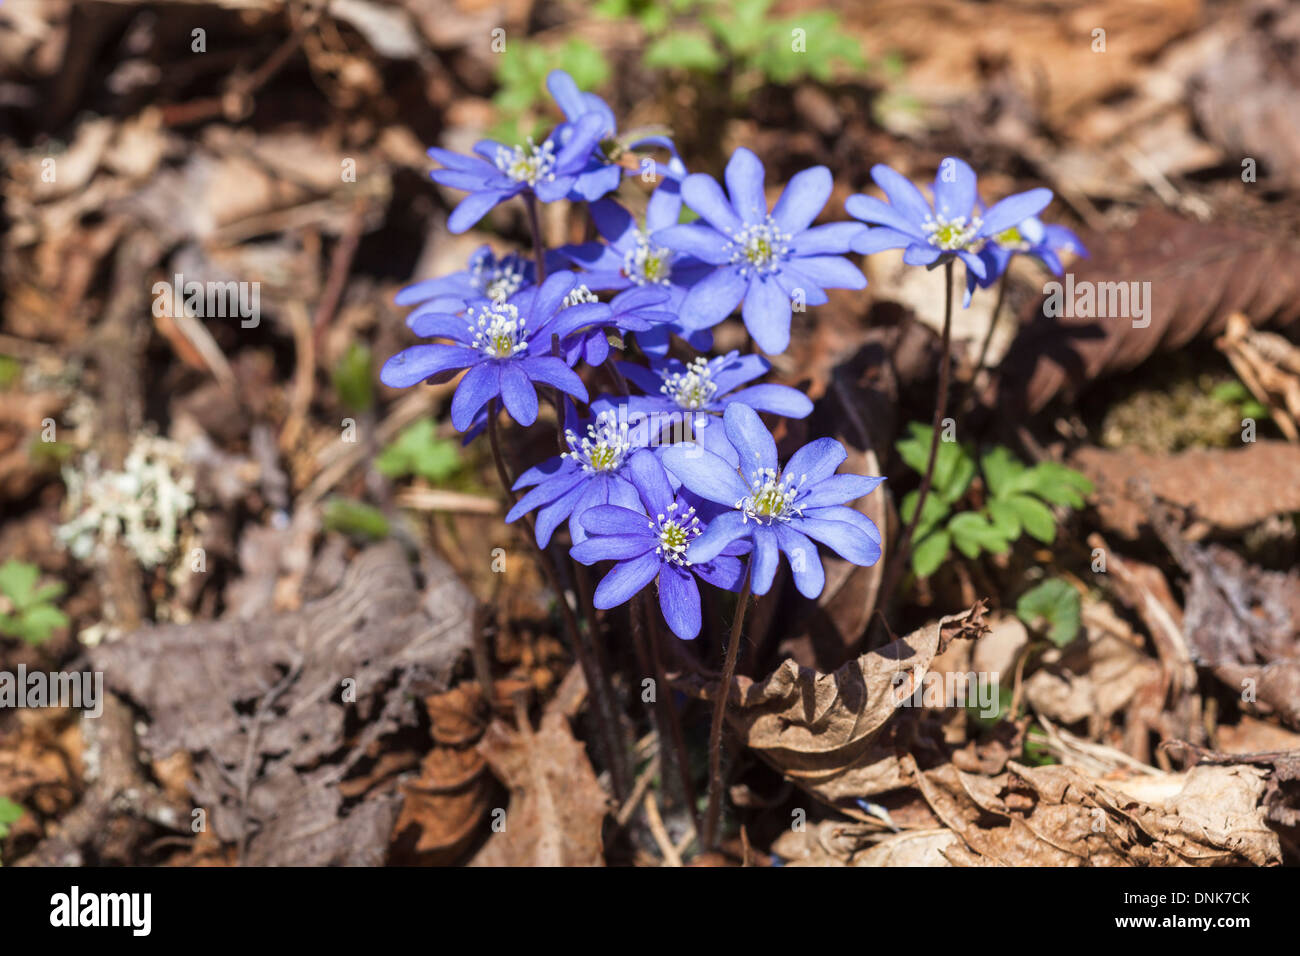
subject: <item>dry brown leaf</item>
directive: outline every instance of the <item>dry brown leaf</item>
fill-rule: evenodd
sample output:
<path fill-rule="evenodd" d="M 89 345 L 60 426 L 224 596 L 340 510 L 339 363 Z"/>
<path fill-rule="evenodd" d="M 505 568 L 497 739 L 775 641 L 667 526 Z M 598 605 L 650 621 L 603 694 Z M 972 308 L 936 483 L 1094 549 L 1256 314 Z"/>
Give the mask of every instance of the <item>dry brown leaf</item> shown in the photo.
<path fill-rule="evenodd" d="M 582 744 L 574 738 L 566 716 L 554 710 L 544 715 L 536 732 L 524 722 L 519 731 L 498 720 L 490 725 L 478 749 L 511 792 L 510 803 L 503 817 L 504 829 L 495 834 L 469 864 L 473 866 L 604 866 L 602 824 L 608 810 L 608 797 L 598 782 Z"/>
<path fill-rule="evenodd" d="M 1137 538 L 1151 517 L 1150 496 L 1189 511 L 1191 517 L 1221 531 L 1242 531 L 1276 514 L 1300 511 L 1300 483 L 1293 479 L 1300 470 L 1300 447 L 1283 442 L 1257 441 L 1236 449 L 1192 449 L 1173 455 L 1156 455 L 1130 449 L 1112 450 L 1084 447 L 1071 456 L 1070 465 L 1084 473 L 1097 486 L 1093 498 L 1103 525 L 1129 540 Z"/>
<path fill-rule="evenodd" d="M 1083 236 L 1092 257 L 1070 267 L 1075 289 L 1085 288 L 1079 283 L 1149 283 L 1149 296 L 1145 296 L 1147 326 L 1134 328 L 1134 315 L 1119 318 L 1055 317 L 1045 314 L 1046 295 L 1033 305 L 998 369 L 996 408 L 1036 413 L 1059 394 L 1074 396 L 1099 378 L 1133 369 L 1157 352 L 1177 350 L 1196 337 L 1221 334 L 1231 313 L 1244 313 L 1256 327 L 1289 325 L 1300 318 L 1300 243 L 1276 231 L 1265 232 L 1219 221 L 1204 224 L 1178 217 L 1160 208 L 1144 208 L 1133 227 L 1121 232 Z"/>
<path fill-rule="evenodd" d="M 918 785 L 938 817 L 963 840 L 943 853 L 956 865 L 1161 866 L 1274 865 L 1282 860 L 1278 836 L 1266 826 L 1261 802 L 1266 788 L 1265 773 L 1253 767 L 1198 767 L 1182 775 L 1162 775 L 1162 783 L 1182 785 L 1161 803 L 1146 803 L 1119 789 L 1063 766 L 1030 767 L 1012 763 L 1007 773 L 995 778 L 976 776 L 946 765 L 919 775 Z M 1159 792 L 1143 777 L 1146 792 Z"/>
<path fill-rule="evenodd" d="M 819 672 L 786 658 L 772 674 L 760 683 L 741 676 L 733 681 L 727 715 L 728 725 L 743 743 L 807 793 L 859 820 L 871 818 L 856 805 L 857 799 L 908 785 L 916 767 L 903 748 L 897 748 L 887 725 L 901 705 L 917 690 L 931 663 L 955 639 L 974 639 L 986 632 L 984 603 L 980 602 L 967 611 L 942 618 L 904 638 L 848 662 L 832 673 Z M 682 681 L 685 688 L 702 696 L 711 696 L 717 688 L 701 686 L 693 678 Z"/>

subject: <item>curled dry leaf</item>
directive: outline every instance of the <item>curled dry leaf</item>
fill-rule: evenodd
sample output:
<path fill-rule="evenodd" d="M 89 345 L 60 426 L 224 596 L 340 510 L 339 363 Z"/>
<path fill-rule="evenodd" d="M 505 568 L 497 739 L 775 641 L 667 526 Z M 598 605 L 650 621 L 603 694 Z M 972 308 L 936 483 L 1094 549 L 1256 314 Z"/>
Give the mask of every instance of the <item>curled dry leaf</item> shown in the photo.
<path fill-rule="evenodd" d="M 984 603 L 980 601 L 968 611 L 946 617 L 884 647 L 858 657 L 830 673 L 819 672 L 787 659 L 761 683 L 742 676 L 733 680 L 727 724 L 749 748 L 802 789 L 853 818 L 864 820 L 872 818 L 857 806 L 858 799 L 907 785 L 916 770 L 909 754 L 897 747 L 887 725 L 897 710 L 918 689 L 934 658 L 955 639 L 974 639 L 986 632 Z M 686 678 L 684 688 L 709 698 L 717 688 L 691 684 L 694 678 Z"/>
<path fill-rule="evenodd" d="M 999 367 L 994 401 L 998 409 L 1037 412 L 1059 394 L 1076 395 L 1096 379 L 1133 369 L 1157 352 L 1177 350 L 1196 337 L 1220 335 L 1231 313 L 1244 313 L 1255 327 L 1292 325 L 1300 316 L 1300 244 L 1275 232 L 1262 232 L 1220 221 L 1207 224 L 1186 220 L 1160 209 L 1147 208 L 1128 231 L 1083 236 L 1092 257 L 1071 267 L 1068 288 L 1062 290 L 1063 315 L 1050 315 L 1047 294 L 1035 303 Z M 1073 300 L 1089 288 L 1095 295 L 1088 317 L 1077 315 Z M 1103 298 L 1112 318 L 1090 318 Z M 1136 308 L 1129 292 L 1140 292 L 1142 309 Z"/>
<path fill-rule="evenodd" d="M 1128 449 L 1110 451 L 1092 446 L 1079 449 L 1069 462 L 1097 485 L 1093 498 L 1103 525 L 1126 539 L 1136 539 L 1151 517 L 1151 496 L 1188 511 L 1189 517 L 1201 524 L 1190 531 L 1197 538 L 1209 531 L 1242 531 L 1278 514 L 1300 511 L 1300 484 L 1293 479 L 1300 470 L 1300 447 L 1283 442 L 1257 441 L 1236 449 L 1192 449 L 1173 455 L 1156 455 Z"/>
<path fill-rule="evenodd" d="M 548 707 L 537 730 L 532 729 L 522 708 L 518 730 L 499 720 L 490 725 L 477 748 L 510 791 L 510 802 L 503 819 L 504 825 L 471 860 L 471 866 L 604 866 L 602 825 L 609 808 L 608 796 L 598 782 L 583 745 L 574 738 L 567 713 L 577 707 L 582 693 L 569 693 L 575 682 L 567 679 L 559 694 Z"/>
<path fill-rule="evenodd" d="M 1158 866 L 1275 865 L 1282 859 L 1278 835 L 1267 827 L 1261 802 L 1266 790 L 1266 773 L 1254 767 L 1197 767 L 1185 774 L 1161 775 L 1163 787 L 1152 786 L 1151 777 L 1138 778 L 1147 801 L 1063 766 L 1028 767 L 1011 762 L 1007 774 L 992 778 L 967 774 L 948 764 L 920 774 L 917 783 L 936 814 L 963 841 L 941 852 L 955 865 Z"/>

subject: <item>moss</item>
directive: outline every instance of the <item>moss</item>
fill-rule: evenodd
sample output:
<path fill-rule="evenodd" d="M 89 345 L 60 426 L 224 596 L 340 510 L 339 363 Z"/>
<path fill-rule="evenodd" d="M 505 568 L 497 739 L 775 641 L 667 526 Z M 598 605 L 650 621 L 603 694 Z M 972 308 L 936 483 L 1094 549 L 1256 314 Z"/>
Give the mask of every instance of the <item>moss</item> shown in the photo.
<path fill-rule="evenodd" d="M 1100 440 L 1105 447 L 1134 447 L 1153 453 L 1170 453 L 1193 447 L 1223 447 L 1240 442 L 1240 408 L 1211 394 L 1224 378 L 1207 374 L 1170 381 L 1165 387 L 1138 389 L 1111 405 L 1102 421 Z"/>

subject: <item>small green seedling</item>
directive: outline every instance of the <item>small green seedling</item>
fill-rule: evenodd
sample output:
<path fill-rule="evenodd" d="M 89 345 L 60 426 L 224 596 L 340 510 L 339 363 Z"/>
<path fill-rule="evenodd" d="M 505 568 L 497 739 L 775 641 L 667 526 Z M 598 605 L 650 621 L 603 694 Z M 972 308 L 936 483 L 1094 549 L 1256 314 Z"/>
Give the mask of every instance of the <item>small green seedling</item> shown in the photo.
<path fill-rule="evenodd" d="M 382 511 L 365 503 L 351 499 L 335 497 L 327 501 L 322 511 L 322 524 L 327 530 L 336 531 L 356 539 L 376 541 L 387 537 L 390 531 L 389 521 Z"/>
<path fill-rule="evenodd" d="M 420 476 L 435 484 L 443 483 L 455 475 L 462 465 L 461 450 L 458 441 L 437 437 L 435 422 L 429 419 L 422 419 L 404 429 L 395 440 L 382 451 L 375 463 L 377 470 L 388 478 L 398 478 L 410 475 Z"/>
<path fill-rule="evenodd" d="M 67 626 L 69 618 L 52 602 L 66 590 L 60 581 L 37 587 L 40 573 L 35 565 L 11 559 L 0 565 L 0 634 L 19 638 L 30 644 L 37 645 L 47 641 L 56 629 Z"/>
<path fill-rule="evenodd" d="M 944 563 L 953 547 L 972 560 L 982 553 L 1003 554 L 1025 533 L 1048 545 L 1056 538 L 1056 519 L 1049 505 L 1082 508 L 1094 485 L 1085 476 L 1056 462 L 1044 462 L 1030 467 L 1019 461 L 1004 447 L 994 447 L 977 460 L 972 448 L 955 442 L 939 441 L 931 486 L 916 531 L 911 561 L 913 572 L 922 577 L 930 575 Z M 916 422 L 909 424 L 910 435 L 895 446 L 905 464 L 923 475 L 928 460 L 932 428 Z M 976 474 L 982 474 L 985 491 L 984 505 L 977 509 L 960 507 Z M 910 521 L 917 507 L 918 490 L 904 497 L 901 510 L 903 521 Z"/>
<path fill-rule="evenodd" d="M 22 817 L 25 811 L 21 805 L 5 797 L 0 796 L 0 841 L 4 840 L 10 832 L 10 825 Z"/>
<path fill-rule="evenodd" d="M 1016 614 L 1029 629 L 1044 634 L 1050 642 L 1058 647 L 1064 647 L 1073 641 L 1079 632 L 1081 620 L 1081 603 L 1078 591 L 1062 578 L 1052 578 L 1042 582 L 1023 594 L 1016 604 Z"/>
<path fill-rule="evenodd" d="M 352 343 L 334 368 L 332 378 L 335 391 L 341 403 L 351 410 L 358 412 L 366 412 L 372 407 L 374 400 L 374 392 L 372 374 L 372 357 L 370 349 L 366 346 L 358 343 Z"/>

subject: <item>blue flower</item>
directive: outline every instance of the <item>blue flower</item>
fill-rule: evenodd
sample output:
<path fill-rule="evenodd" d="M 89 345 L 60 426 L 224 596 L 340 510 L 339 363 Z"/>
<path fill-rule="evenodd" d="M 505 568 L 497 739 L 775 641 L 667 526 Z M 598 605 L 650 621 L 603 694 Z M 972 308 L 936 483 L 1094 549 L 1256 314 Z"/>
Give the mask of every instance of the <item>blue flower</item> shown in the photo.
<path fill-rule="evenodd" d="M 412 329 L 420 336 L 449 339 L 453 344 L 422 344 L 409 347 L 390 358 L 381 369 L 380 380 L 390 387 L 403 388 L 431 378 L 444 380 L 463 368 L 468 370 L 456 389 L 451 406 L 451 421 L 458 432 L 471 428 L 477 414 L 487 402 L 499 395 L 511 417 L 525 427 L 536 421 L 538 406 L 535 384 L 549 385 L 586 403 L 588 396 L 583 383 L 561 358 L 550 355 L 552 336 L 566 337 L 609 308 L 600 304 L 580 305 L 561 310 L 565 298 L 578 282 L 575 273 L 564 271 L 550 275 L 541 286 L 521 290 L 504 301 L 479 299 L 467 304 L 464 317 L 449 313 L 425 313 L 412 323 Z"/>
<path fill-rule="evenodd" d="M 486 243 L 471 255 L 466 269 L 441 277 L 416 282 L 400 290 L 393 300 L 399 306 L 420 305 L 407 319 L 408 326 L 422 314 L 457 312 L 462 310 L 467 302 L 481 298 L 504 301 L 516 293 L 534 284 L 536 269 L 532 260 L 514 251 L 498 257 Z"/>
<path fill-rule="evenodd" d="M 1061 276 L 1064 270 L 1058 254 L 1066 251 L 1086 258 L 1088 253 L 1078 236 L 1064 226 L 1044 223 L 1036 216 L 1030 216 L 1021 222 L 992 236 L 981 251 L 980 256 L 985 263 L 986 275 L 982 278 L 973 277 L 968 271 L 968 294 L 973 285 L 987 288 L 1005 273 L 1013 257 L 1018 253 L 1038 258 L 1054 275 Z"/>
<path fill-rule="evenodd" d="M 686 328 L 708 328 L 723 320 L 742 304 L 745 327 L 759 347 L 769 353 L 779 353 L 788 348 L 793 298 L 808 306 L 826 303 L 825 288 L 863 289 L 868 283 L 858 268 L 842 257 L 861 228 L 853 223 L 835 223 L 809 228 L 830 197 L 833 182 L 829 170 L 820 166 L 796 173 L 769 214 L 764 191 L 764 166 L 749 149 L 737 148 L 725 169 L 727 196 L 713 178 L 705 174 L 689 175 L 680 188 L 686 204 L 701 216 L 704 222 L 673 226 L 654 232 L 651 240 L 668 248 L 689 254 L 718 268 L 688 291 L 681 311 Z"/>
<path fill-rule="evenodd" d="M 666 167 L 656 163 L 657 171 L 669 177 L 679 177 L 684 168 L 680 164 L 675 145 L 667 136 L 634 131 L 623 137 L 618 136 L 616 119 L 610 107 L 596 94 L 581 91 L 568 72 L 556 69 L 547 76 L 547 88 L 568 121 L 557 129 L 555 135 L 561 144 L 565 144 L 580 124 L 585 121 L 597 123 L 599 133 L 573 186 L 571 198 L 593 201 L 618 188 L 624 171 L 633 175 L 637 169 L 626 169 L 617 162 L 619 150 L 658 145 L 668 150 L 674 160 Z"/>
<path fill-rule="evenodd" d="M 593 323 L 565 340 L 560 347 L 566 360 L 571 367 L 581 358 L 594 368 L 604 363 L 608 356 L 610 347 L 606 330 L 612 328 L 625 332 L 643 333 L 673 321 L 676 317 L 666 310 L 668 297 L 665 292 L 656 288 L 633 288 L 620 293 L 609 303 L 604 314 L 593 316 Z M 566 307 L 600 301 L 584 283 L 576 286 L 564 303 Z"/>
<path fill-rule="evenodd" d="M 848 198 L 845 209 L 856 218 L 878 227 L 861 230 L 851 245 L 854 251 L 865 255 L 896 248 L 904 249 L 904 262 L 911 265 L 933 266 L 957 256 L 977 279 L 985 279 L 988 266 L 979 254 L 988 240 L 1039 213 L 1052 199 L 1051 191 L 1041 187 L 1004 198 L 981 215 L 977 213 L 977 177 L 969 165 L 955 157 L 947 157 L 941 163 L 933 185 L 934 204 L 933 209 L 914 184 L 890 167 L 878 164 L 871 169 L 872 178 L 889 199 L 888 203 L 860 193 Z"/>
<path fill-rule="evenodd" d="M 693 639 L 700 633 L 702 620 L 700 596 L 696 576 L 720 588 L 737 591 L 742 583 L 744 568 L 737 556 L 748 550 L 747 542 L 733 542 L 706 561 L 698 561 L 692 549 L 706 527 L 689 497 L 675 494 L 662 466 L 652 454 L 644 451 L 634 454 L 628 467 L 640 501 L 634 506 L 598 505 L 585 510 L 580 521 L 589 536 L 570 550 L 573 558 L 586 566 L 605 559 L 617 562 L 595 589 L 594 605 L 605 610 L 625 603 L 656 579 L 661 611 L 672 632 L 682 639 Z"/>
<path fill-rule="evenodd" d="M 662 462 L 689 490 L 706 499 L 732 508 L 712 519 L 706 531 L 691 543 L 695 561 L 710 561 L 735 540 L 750 539 L 753 545 L 751 584 L 755 594 L 765 594 L 774 580 L 780 553 L 787 554 L 798 592 L 812 599 L 820 594 L 826 580 L 815 542 L 821 542 L 855 565 L 872 566 L 881 556 L 880 533 L 872 521 L 846 505 L 875 489 L 883 478 L 834 473 L 847 456 L 842 444 L 830 438 L 816 439 L 793 454 L 783 470 L 778 463 L 775 441 L 754 410 L 739 403 L 727 407 L 723 420 L 725 434 L 736 455 L 736 464 L 696 444 L 679 444 L 663 450 Z"/>
<path fill-rule="evenodd" d="M 567 519 L 573 542 L 581 542 L 587 536 L 578 520 L 588 508 L 605 504 L 635 507 L 639 497 L 628 476 L 627 467 L 637 448 L 625 420 L 621 420 L 617 410 L 610 408 L 580 423 L 567 409 L 565 435 L 568 451 L 526 471 L 515 482 L 514 489 L 531 488 L 508 512 L 505 522 L 510 523 L 538 508 L 535 531 L 538 545 L 545 548 L 558 525 Z"/>
<path fill-rule="evenodd" d="M 526 144 L 512 147 L 490 140 L 482 140 L 474 146 L 475 156 L 464 156 L 445 149 L 433 148 L 427 152 L 445 168 L 432 171 L 431 177 L 436 183 L 469 192 L 448 218 L 448 229 L 453 233 L 462 233 L 474 225 L 496 205 L 516 195 L 529 192 L 545 203 L 566 198 L 583 172 L 601 135 L 603 121 L 601 116 L 591 113 L 554 131 L 539 145 L 529 139 Z M 564 143 L 557 142 L 557 135 L 563 129 Z"/>
<path fill-rule="evenodd" d="M 647 354 L 666 355 L 670 332 L 676 332 L 702 350 L 711 347 L 711 332 L 687 329 L 678 321 L 688 289 L 712 271 L 712 266 L 691 256 L 673 251 L 652 241 L 652 233 L 677 224 L 682 206 L 680 183 L 666 179 L 652 194 L 647 205 L 644 224 L 639 223 L 626 209 L 611 200 L 599 200 L 589 206 L 593 222 L 604 242 L 592 242 L 560 249 L 572 263 L 584 268 L 583 281 L 593 290 L 621 290 L 633 288 L 660 288 L 668 293 L 667 311 L 674 313 L 673 323 L 656 327 L 636 336 L 638 343 Z"/>
<path fill-rule="evenodd" d="M 722 415 L 729 404 L 738 402 L 757 410 L 794 418 L 804 418 L 813 410 L 812 402 L 800 390 L 777 384 L 760 384 L 739 388 L 770 371 L 770 363 L 758 355 L 741 355 L 737 350 L 709 360 L 701 355 L 687 364 L 675 359 L 651 361 L 650 367 L 621 362 L 616 365 L 626 378 L 647 394 L 626 399 L 629 410 L 635 413 L 689 413 L 702 412 Z"/>

